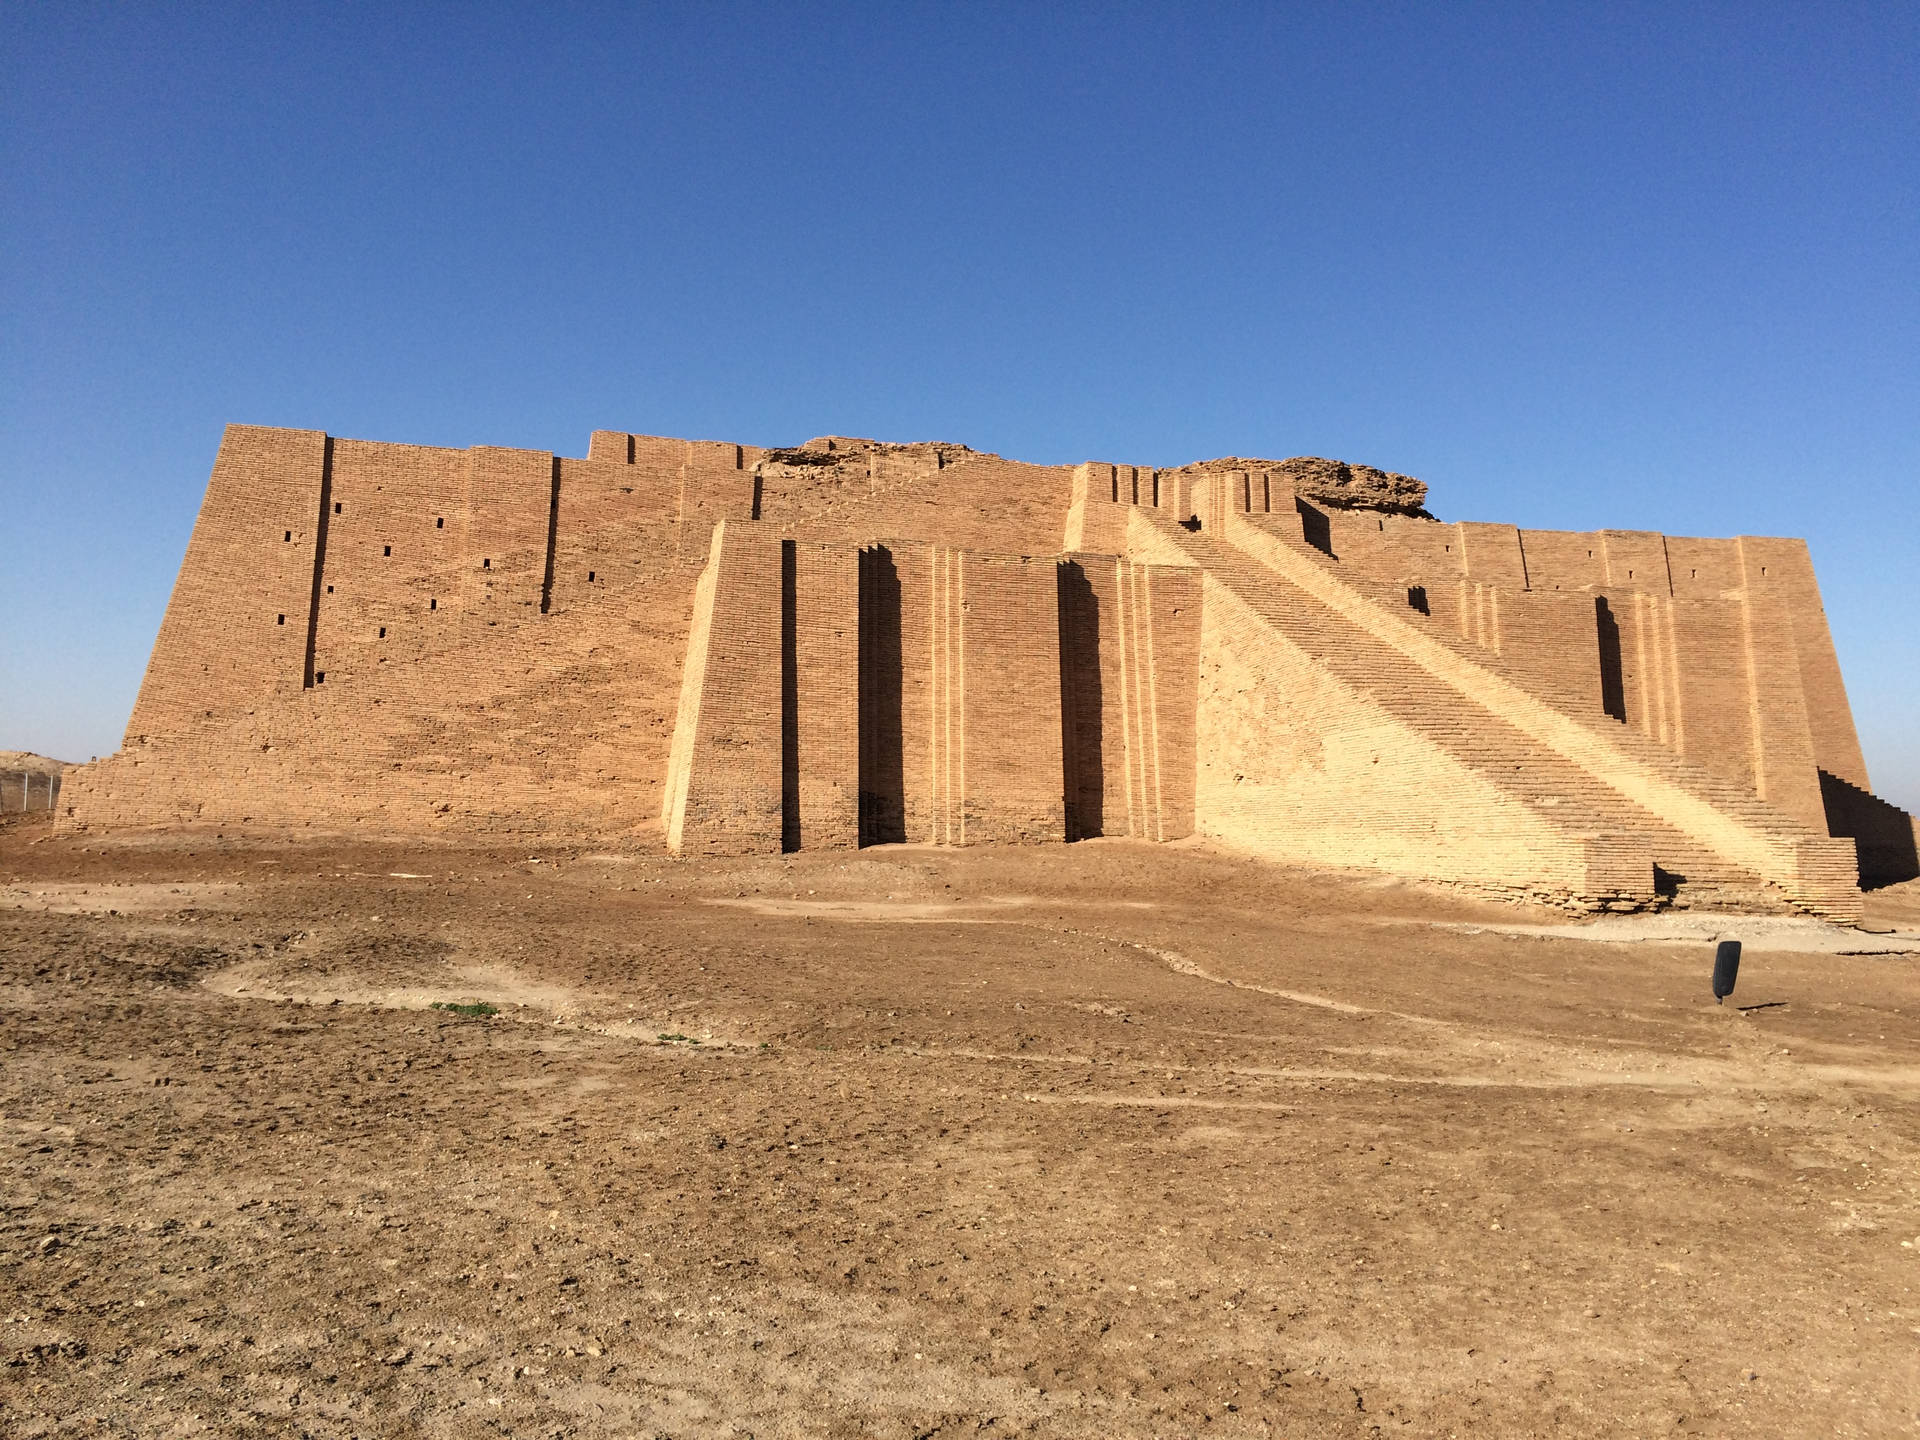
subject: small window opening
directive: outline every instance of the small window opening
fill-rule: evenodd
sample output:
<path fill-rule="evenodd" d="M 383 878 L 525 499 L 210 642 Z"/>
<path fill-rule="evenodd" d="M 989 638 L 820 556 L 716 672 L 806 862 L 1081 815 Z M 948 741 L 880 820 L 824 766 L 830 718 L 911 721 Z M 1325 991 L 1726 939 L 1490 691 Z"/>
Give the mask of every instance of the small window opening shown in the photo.
<path fill-rule="evenodd" d="M 587 578 L 590 583 L 594 582 L 596 576 L 594 571 L 590 570 Z"/>
<path fill-rule="evenodd" d="M 326 675 L 324 671 L 315 673 L 315 680 L 316 684 L 324 684 L 326 679 Z"/>
<path fill-rule="evenodd" d="M 1384 519 L 1380 519 L 1378 522 L 1378 527 L 1380 531 L 1384 532 Z"/>
<path fill-rule="evenodd" d="M 1410 586 L 1407 590 L 1407 602 L 1410 608 L 1424 615 L 1430 615 L 1430 608 L 1426 590 L 1423 586 Z"/>
<path fill-rule="evenodd" d="M 333 511 L 336 515 L 342 513 L 342 502 L 335 502 L 333 506 Z"/>
<path fill-rule="evenodd" d="M 383 555 L 387 557 L 391 557 L 391 546 L 390 544 L 383 547 Z"/>
<path fill-rule="evenodd" d="M 287 542 L 291 542 L 291 531 L 289 530 L 284 533 L 283 539 Z"/>
<path fill-rule="evenodd" d="M 1630 568 L 1627 573 L 1628 578 L 1633 578 L 1634 571 Z"/>
<path fill-rule="evenodd" d="M 379 627 L 378 634 L 378 638 L 385 638 L 387 633 L 386 627 Z"/>
<path fill-rule="evenodd" d="M 489 558 L 483 558 L 483 569 L 490 569 L 491 562 Z"/>
<path fill-rule="evenodd" d="M 440 529 L 444 527 L 444 517 L 436 517 L 436 529 Z"/>
<path fill-rule="evenodd" d="M 326 586 L 326 593 L 330 594 L 334 593 L 334 586 L 330 584 Z"/>
<path fill-rule="evenodd" d="M 282 613 L 277 615 L 277 624 L 284 626 L 286 616 Z"/>
<path fill-rule="evenodd" d="M 1762 576 L 1765 576 L 1767 572 L 1767 568 L 1763 565 L 1761 568 L 1760 572 Z"/>
<path fill-rule="evenodd" d="M 437 610 L 437 598 L 430 599 L 430 611 Z"/>

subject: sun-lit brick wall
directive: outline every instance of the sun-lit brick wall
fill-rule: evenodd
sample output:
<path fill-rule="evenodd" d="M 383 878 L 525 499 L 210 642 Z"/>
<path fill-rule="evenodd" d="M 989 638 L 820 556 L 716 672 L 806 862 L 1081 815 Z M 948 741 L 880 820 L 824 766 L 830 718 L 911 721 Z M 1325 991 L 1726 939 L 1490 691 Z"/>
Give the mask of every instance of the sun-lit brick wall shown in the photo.
<path fill-rule="evenodd" d="M 1177 839 L 1193 829 L 1194 734 L 1200 614 L 1199 572 L 1191 567 L 1144 564 L 1114 557 L 1078 555 L 1065 559 L 1060 570 L 1064 743 L 1075 835 L 1128 835 L 1157 840 Z"/>
<path fill-rule="evenodd" d="M 1826 892 L 1858 848 L 1885 875 L 1910 865 L 1911 818 L 1871 796 L 1810 563 L 1801 541 L 1687 539 L 1640 531 L 1544 532 L 1316 504 L 1267 464 L 1035 466 L 944 444 L 889 445 L 828 435 L 787 450 L 598 430 L 583 460 L 524 450 L 390 445 L 239 425 L 227 432 L 121 753 L 69 775 L 60 823 L 295 827 L 363 832 L 660 833 L 678 850 L 739 851 L 899 842 L 962 844 L 1124 835 L 1168 841 L 1199 829 L 1235 843 L 1407 868 L 1432 843 L 1456 852 L 1416 874 L 1475 874 L 1498 889 L 1633 900 L 1650 846 L 1706 875 L 1778 885 L 1835 914 L 1849 903 Z M 1285 609 L 1230 618 L 1277 568 L 1353 627 L 1325 652 L 1290 650 Z M 1393 758 L 1306 784 L 1305 736 L 1342 754 L 1378 730 Z M 1243 719 L 1251 705 L 1282 720 L 1270 761 Z M 1301 808 L 1316 785 L 1342 813 L 1314 818 Z M 1400 794 L 1423 765 L 1434 781 L 1419 800 Z"/>
<path fill-rule="evenodd" d="M 783 831 L 789 849 L 851 847 L 859 844 L 859 552 L 854 546 L 788 541 L 781 542 L 783 605 L 782 629 Z"/>
<path fill-rule="evenodd" d="M 782 547 L 776 538 L 743 533 L 739 526 L 716 526 L 710 541 L 711 612 L 695 620 L 704 633 L 704 654 L 695 708 L 680 710 L 674 748 L 686 755 L 684 781 L 678 774 L 668 818 L 669 841 L 678 851 L 718 853 L 778 852 L 782 845 Z"/>
<path fill-rule="evenodd" d="M 1742 536 L 1736 542 L 1744 584 L 1753 592 L 1763 591 L 1779 597 L 1791 630 L 1816 761 L 1820 768 L 1857 787 L 1868 788 L 1867 773 L 1807 546 L 1802 539 Z"/>
<path fill-rule="evenodd" d="M 225 433 L 203 503 L 128 728 L 128 737 L 174 737 L 273 696 L 301 688 L 306 669 L 315 567 L 331 444 L 323 433 L 230 426 Z"/>
<path fill-rule="evenodd" d="M 1586 854 L 1580 841 L 1523 805 L 1493 781 L 1338 680 L 1216 581 L 1207 580 L 1201 631 L 1197 736 L 1199 823 L 1202 833 L 1242 850 L 1295 861 L 1364 867 L 1477 885 L 1553 902 L 1586 892 Z"/>
<path fill-rule="evenodd" d="M 930 649 L 943 660 L 939 671 L 947 683 L 946 704 L 947 745 L 945 795 L 958 820 L 958 838 L 965 843 L 1027 843 L 1064 840 L 1063 764 L 1061 750 L 1057 575 L 1052 557 L 985 555 L 941 547 L 945 565 L 936 571 L 931 597 L 935 632 Z"/>

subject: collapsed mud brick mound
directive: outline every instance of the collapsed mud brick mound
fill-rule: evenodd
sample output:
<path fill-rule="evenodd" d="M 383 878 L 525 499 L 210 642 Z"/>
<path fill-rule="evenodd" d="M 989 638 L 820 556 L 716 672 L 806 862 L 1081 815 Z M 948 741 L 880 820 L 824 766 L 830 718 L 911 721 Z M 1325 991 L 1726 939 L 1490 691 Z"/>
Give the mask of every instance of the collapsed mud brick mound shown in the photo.
<path fill-rule="evenodd" d="M 1425 483 L 1410 475 L 1380 470 L 1371 466 L 1322 457 L 1302 456 L 1279 461 L 1235 458 L 1217 459 L 1186 468 L 1194 472 L 1263 471 L 1288 479 L 1297 498 L 1343 510 L 1370 510 L 1390 514 L 1431 519 L 1424 505 L 1429 491 Z"/>

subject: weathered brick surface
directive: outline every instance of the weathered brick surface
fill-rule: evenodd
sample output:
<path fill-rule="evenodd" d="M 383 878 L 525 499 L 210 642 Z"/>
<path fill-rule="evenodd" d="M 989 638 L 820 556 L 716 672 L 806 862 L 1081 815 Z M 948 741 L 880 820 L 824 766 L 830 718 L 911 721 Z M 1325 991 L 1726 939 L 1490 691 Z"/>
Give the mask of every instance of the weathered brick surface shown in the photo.
<path fill-rule="evenodd" d="M 1344 682 L 1230 589 L 1209 577 L 1201 641 L 1198 800 L 1203 832 L 1241 849 L 1305 862 L 1369 867 L 1438 879 L 1475 882 L 1506 875 L 1517 890 L 1547 900 L 1578 896 L 1585 888 L 1585 849 L 1581 842 L 1498 786 L 1485 772 Z"/>
<path fill-rule="evenodd" d="M 787 849 L 851 847 L 859 845 L 859 551 L 855 546 L 782 541 L 783 841 Z"/>
<path fill-rule="evenodd" d="M 822 437 L 787 450 L 598 430 L 583 460 L 501 448 L 438 449 L 241 426 L 228 429 L 120 754 L 68 774 L 61 823 L 648 834 L 691 853 L 888 843 L 1025 843 L 1118 834 L 1167 841 L 1198 832 L 1260 853 L 1383 868 L 1578 905 L 1636 905 L 1692 895 L 1765 895 L 1838 916 L 1857 904 L 1855 863 L 1886 879 L 1916 868 L 1913 819 L 1871 795 L 1806 547 L 1797 540 L 1528 531 L 1304 501 L 1272 463 L 1033 466 L 955 446 Z"/>
<path fill-rule="evenodd" d="M 782 547 L 776 538 L 741 533 L 724 523 L 711 530 L 708 573 L 702 576 L 692 643 L 702 652 L 682 693 L 673 748 L 673 778 L 666 815 L 668 842 L 675 850 L 732 853 L 780 850 L 783 837 L 782 696 Z"/>

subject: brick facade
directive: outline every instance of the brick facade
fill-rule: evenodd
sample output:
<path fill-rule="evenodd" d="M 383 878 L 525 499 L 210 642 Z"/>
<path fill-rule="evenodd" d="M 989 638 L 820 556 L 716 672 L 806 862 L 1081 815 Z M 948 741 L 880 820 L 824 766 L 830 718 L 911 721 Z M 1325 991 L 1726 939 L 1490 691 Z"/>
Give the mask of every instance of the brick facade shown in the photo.
<path fill-rule="evenodd" d="M 1800 540 L 1528 531 L 1308 501 L 1274 463 L 1235 460 L 1170 470 L 1106 463 L 1037 467 L 957 447 L 825 437 L 790 450 L 595 431 L 584 460 L 510 449 L 438 450 L 236 425 L 228 430 L 120 753 L 68 775 L 61 824 L 267 826 L 329 831 L 655 834 L 674 851 L 728 853 L 907 842 L 950 845 L 1198 835 L 1274 857 L 1377 868 L 1589 908 L 1764 895 L 1827 914 L 1857 910 L 1857 882 L 1916 873 L 1913 819 L 1871 794 L 1806 546 Z"/>

